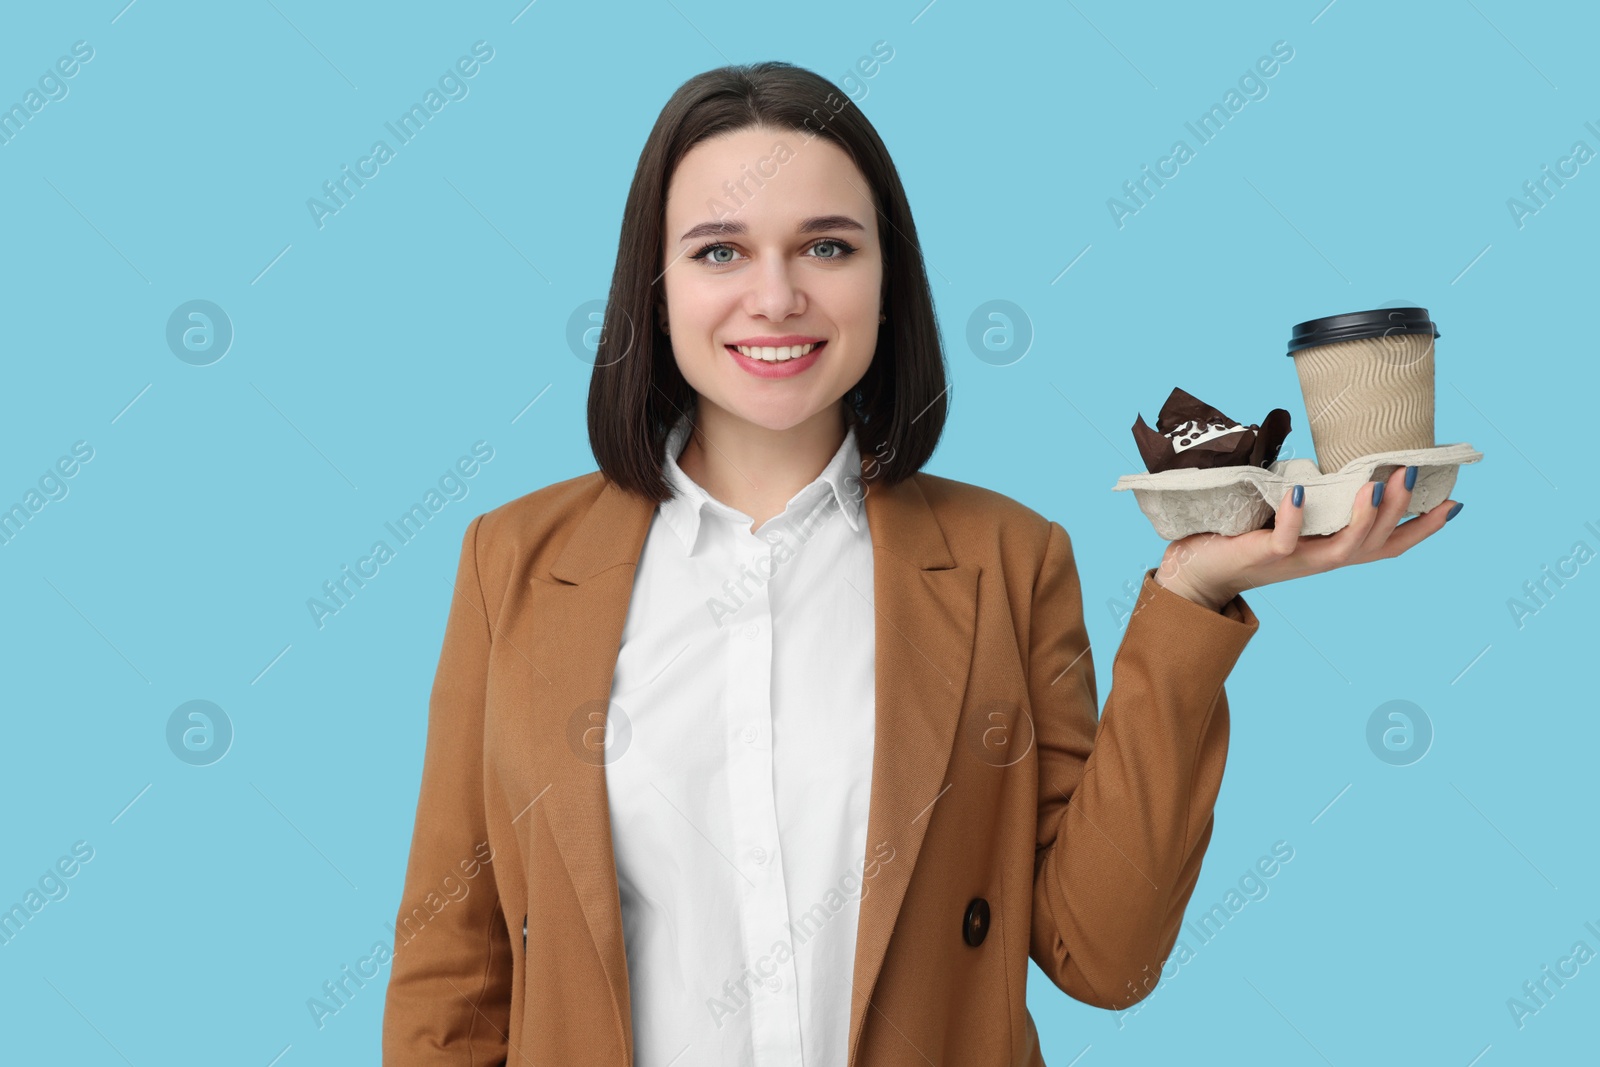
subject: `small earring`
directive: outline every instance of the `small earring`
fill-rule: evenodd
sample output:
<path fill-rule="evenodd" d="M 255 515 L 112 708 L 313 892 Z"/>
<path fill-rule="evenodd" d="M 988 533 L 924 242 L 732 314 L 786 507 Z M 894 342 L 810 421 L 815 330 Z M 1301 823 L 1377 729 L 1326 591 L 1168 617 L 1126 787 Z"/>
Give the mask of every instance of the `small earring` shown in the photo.
<path fill-rule="evenodd" d="M 879 320 L 881 324 L 887 321 L 886 313 L 880 313 Z"/>

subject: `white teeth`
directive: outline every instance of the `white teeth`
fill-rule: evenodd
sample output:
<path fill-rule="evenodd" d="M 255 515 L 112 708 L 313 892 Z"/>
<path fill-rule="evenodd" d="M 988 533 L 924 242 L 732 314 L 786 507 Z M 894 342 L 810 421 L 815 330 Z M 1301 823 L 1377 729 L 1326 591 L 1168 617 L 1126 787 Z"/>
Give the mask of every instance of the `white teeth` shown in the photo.
<path fill-rule="evenodd" d="M 795 346 L 772 347 L 733 346 L 743 355 L 749 358 L 770 362 L 779 362 L 798 358 L 810 352 L 816 347 L 815 343 Z"/>

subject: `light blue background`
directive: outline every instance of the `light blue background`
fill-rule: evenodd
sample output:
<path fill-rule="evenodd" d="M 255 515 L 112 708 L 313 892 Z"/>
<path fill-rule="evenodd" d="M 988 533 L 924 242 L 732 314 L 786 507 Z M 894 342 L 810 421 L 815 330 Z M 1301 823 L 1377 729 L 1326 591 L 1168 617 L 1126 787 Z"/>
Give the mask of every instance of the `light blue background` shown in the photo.
<path fill-rule="evenodd" d="M 1594 10 L 1571 2 L 1524 10 L 1504 0 L 1204 5 L 829 3 L 762 8 L 703 0 L 645 0 L 620 11 L 553 0 L 434 5 L 106 2 L 8 10 L 0 45 L 0 106 L 16 101 L 79 39 L 95 56 L 0 152 L 0 303 L 5 318 L 0 504 L 10 506 L 80 439 L 95 456 L 0 554 L 5 633 L 0 905 L 10 905 L 80 839 L 95 856 L 0 954 L 6 1061 L 87 1064 L 376 1064 L 383 991 L 374 981 L 319 1031 L 305 1002 L 390 932 L 409 844 L 431 687 L 463 528 L 476 513 L 593 467 L 584 429 L 588 367 L 566 344 L 568 317 L 608 287 L 623 199 L 648 128 L 678 83 L 721 63 L 785 58 L 839 81 L 881 39 L 895 55 L 854 93 L 892 150 L 916 211 L 952 370 L 952 418 L 929 470 L 1007 493 L 1067 526 L 1075 542 L 1103 699 L 1122 629 L 1113 605 L 1164 547 L 1116 477 L 1142 469 L 1128 428 L 1178 384 L 1245 422 L 1288 407 L 1297 454 L 1310 454 L 1303 402 L 1284 345 L 1294 322 L 1401 300 L 1428 307 L 1440 325 L 1437 436 L 1486 453 L 1459 476 L 1460 517 L 1404 557 L 1248 593 L 1263 625 L 1229 681 L 1233 747 L 1191 919 L 1281 840 L 1295 856 L 1216 938 L 1127 1018 L 1076 1003 L 1033 971 L 1029 997 L 1049 1063 L 1534 1064 L 1594 1057 L 1600 962 L 1591 962 L 1519 1030 L 1505 1003 L 1600 923 L 1594 799 L 1597 564 L 1588 564 L 1520 628 L 1506 603 L 1581 542 L 1600 552 L 1593 429 L 1599 164 L 1588 165 L 1519 229 L 1506 202 L 1600 124 Z M 495 455 L 431 524 L 320 631 L 305 604 L 480 439 Z M 305 204 L 479 39 L 495 58 L 321 230 Z M 1295 52 L 1255 99 L 1120 230 L 1105 205 L 1280 40 Z M 192 298 L 219 303 L 237 331 L 226 358 L 201 368 L 176 359 L 163 338 L 169 314 Z M 192 698 L 220 704 L 237 733 L 224 760 L 197 769 L 167 749 L 167 718 Z M 1395 698 L 1421 706 L 1436 734 L 1419 763 L 1391 767 L 1367 748 L 1367 718 Z M 968 316 L 994 298 L 1020 305 L 1035 335 L 1024 359 L 994 367 L 965 344 Z"/>

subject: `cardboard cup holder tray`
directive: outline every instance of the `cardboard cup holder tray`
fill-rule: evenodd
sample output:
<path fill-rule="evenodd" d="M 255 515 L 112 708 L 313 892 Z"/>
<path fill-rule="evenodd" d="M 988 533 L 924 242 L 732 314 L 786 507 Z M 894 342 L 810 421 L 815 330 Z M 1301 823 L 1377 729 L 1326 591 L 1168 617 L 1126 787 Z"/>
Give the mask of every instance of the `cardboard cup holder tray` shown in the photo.
<path fill-rule="evenodd" d="M 1417 476 L 1406 514 L 1411 516 L 1429 510 L 1449 497 L 1461 465 L 1480 461 L 1483 454 L 1464 442 L 1427 448 L 1374 453 L 1353 459 L 1338 471 L 1323 475 L 1314 461 L 1300 457 L 1272 463 L 1269 468 L 1240 465 L 1124 475 L 1115 483 L 1114 491 L 1130 490 L 1161 538 L 1171 541 L 1202 531 L 1231 536 L 1265 527 L 1286 493 L 1295 483 L 1304 486 L 1302 535 L 1332 534 L 1350 523 L 1359 488 L 1368 482 L 1384 480 L 1396 467 L 1418 466 Z"/>

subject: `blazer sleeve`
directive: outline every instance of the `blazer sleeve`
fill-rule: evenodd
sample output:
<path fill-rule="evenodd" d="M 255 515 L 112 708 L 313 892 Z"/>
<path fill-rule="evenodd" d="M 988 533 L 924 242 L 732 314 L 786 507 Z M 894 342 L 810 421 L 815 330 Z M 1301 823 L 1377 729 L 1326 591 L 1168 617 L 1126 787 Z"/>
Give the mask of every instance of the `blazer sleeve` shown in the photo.
<path fill-rule="evenodd" d="M 440 658 L 431 691 L 423 768 L 412 841 L 396 927 L 396 940 L 382 1023 L 382 1061 L 385 1067 L 505 1063 L 512 983 L 512 946 L 501 908 L 486 826 L 483 785 L 485 692 L 491 633 L 476 560 L 482 514 L 465 531 Z"/>
<path fill-rule="evenodd" d="M 1097 724 L 1096 680 L 1084 621 L 1080 584 L 1068 533 L 1051 521 L 1045 555 L 1034 589 L 1028 645 L 1028 686 L 1038 747 L 1038 815 L 1029 955 L 1059 988 L 1079 1001 L 1107 1009 L 1124 1009 L 1153 991 L 1166 955 L 1172 950 L 1212 832 L 1214 804 L 1220 788 L 1228 744 L 1229 718 L 1223 683 L 1260 623 L 1247 604 L 1237 596 L 1216 613 L 1154 582 L 1155 567 L 1145 572 L 1138 597 L 1112 665 L 1112 686 Z"/>

